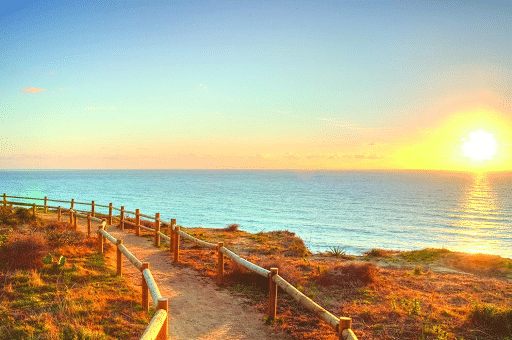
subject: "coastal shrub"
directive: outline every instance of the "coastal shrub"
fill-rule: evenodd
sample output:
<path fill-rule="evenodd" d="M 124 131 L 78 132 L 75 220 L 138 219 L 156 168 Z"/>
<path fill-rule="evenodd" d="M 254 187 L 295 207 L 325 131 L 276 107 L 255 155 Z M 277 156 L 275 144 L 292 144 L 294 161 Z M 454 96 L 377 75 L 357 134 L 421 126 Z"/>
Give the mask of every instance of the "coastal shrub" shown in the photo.
<path fill-rule="evenodd" d="M 63 246 L 68 245 L 76 245 L 81 244 L 85 237 L 81 232 L 75 231 L 71 229 L 67 229 L 63 230 L 46 230 L 46 237 L 48 241 L 54 248 Z"/>
<path fill-rule="evenodd" d="M 378 248 L 374 248 L 369 251 L 365 252 L 364 251 L 364 255 L 370 257 L 384 257 L 389 256 L 395 253 L 396 253 L 396 251 L 380 249 Z"/>
<path fill-rule="evenodd" d="M 48 230 L 56 230 L 60 231 L 72 229 L 71 225 L 69 222 L 59 221 L 53 221 L 47 223 L 45 228 Z"/>
<path fill-rule="evenodd" d="M 483 254 L 475 254 L 453 253 L 447 261 L 447 265 L 462 270 L 469 272 L 500 276 L 507 276 L 512 270 L 512 260 L 495 255 Z"/>
<path fill-rule="evenodd" d="M 315 281 L 322 286 L 344 286 L 361 287 L 373 283 L 377 281 L 377 269 L 375 265 L 370 263 L 358 264 L 353 263 L 345 265 L 340 265 L 329 268 L 315 277 Z"/>
<path fill-rule="evenodd" d="M 39 269 L 43 264 L 41 260 L 44 255 L 48 252 L 49 247 L 45 238 L 41 233 L 33 233 L 29 234 L 13 233 L 0 251 L 0 257 L 6 268 L 11 270 L 22 269 Z"/>
<path fill-rule="evenodd" d="M 512 336 L 512 308 L 504 309 L 500 309 L 493 305 L 476 305 L 471 312 L 469 316 L 469 319 L 473 326 L 477 326 L 485 329 L 487 333 L 497 338 L 499 337 Z"/>
<path fill-rule="evenodd" d="M 10 207 L 3 207 L 0 207 L 0 224 L 9 226 L 13 226 L 18 224 L 18 220 Z"/>
<path fill-rule="evenodd" d="M 29 209 L 21 208 L 17 208 L 15 212 L 15 215 L 17 219 L 20 223 L 26 223 L 31 221 L 35 219 L 35 217 L 31 212 Z"/>
<path fill-rule="evenodd" d="M 235 231 L 238 231 L 239 225 L 240 224 L 233 223 L 235 224 L 231 224 L 221 230 L 231 232 Z"/>

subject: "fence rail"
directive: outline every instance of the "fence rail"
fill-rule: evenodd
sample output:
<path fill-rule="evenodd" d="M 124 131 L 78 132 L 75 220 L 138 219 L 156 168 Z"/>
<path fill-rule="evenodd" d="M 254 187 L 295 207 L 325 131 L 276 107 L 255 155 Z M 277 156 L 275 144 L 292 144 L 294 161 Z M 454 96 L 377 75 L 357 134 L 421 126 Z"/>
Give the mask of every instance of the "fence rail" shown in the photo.
<path fill-rule="evenodd" d="M 217 252 L 217 283 L 222 286 L 224 271 L 224 255 L 243 267 L 260 275 L 269 278 L 269 302 L 268 315 L 269 319 L 276 319 L 277 293 L 277 285 L 302 305 L 311 311 L 335 330 L 340 339 L 358 340 L 351 328 L 351 318 L 345 317 L 337 317 L 306 296 L 279 275 L 277 268 L 265 269 L 239 256 L 224 246 L 221 241 L 216 244 L 196 238 L 181 230 L 173 218 L 170 223 L 162 220 L 159 213 L 152 216 L 141 214 L 138 208 L 135 212 L 125 210 L 123 205 L 120 209 L 113 206 L 111 202 L 108 206 L 98 205 L 93 201 L 89 203 L 76 203 L 73 198 L 71 201 L 51 200 L 46 198 L 37 200 L 44 200 L 44 206 L 25 203 L 8 202 L 6 198 L 29 199 L 35 198 L 8 196 L 4 193 L 3 198 L 3 205 L 15 203 L 20 205 L 33 207 L 34 215 L 37 207 L 46 209 L 50 208 L 57 209 L 59 220 L 63 211 L 68 212 L 71 224 L 76 228 L 76 216 L 85 217 L 89 220 L 104 221 L 98 230 L 98 251 L 103 254 L 103 243 L 105 239 L 116 245 L 118 256 L 117 260 L 118 274 L 121 275 L 121 253 L 142 273 L 143 309 L 148 310 L 148 292 L 151 296 L 153 303 L 157 308 L 157 312 L 146 329 L 141 339 L 160 339 L 159 334 L 163 331 L 167 332 L 167 325 L 168 307 L 159 307 L 168 305 L 168 299 L 163 299 L 156 283 L 149 269 L 149 264 L 141 262 L 122 244 L 122 240 L 117 239 L 111 235 L 104 229 L 106 224 L 112 225 L 114 220 L 118 220 L 121 230 L 126 223 L 134 226 L 136 235 L 140 236 L 140 228 L 154 233 L 155 246 L 159 246 L 162 238 L 169 242 L 169 249 L 173 256 L 173 262 L 179 262 L 179 256 L 180 236 L 187 240 L 208 248 L 215 248 Z M 109 208 L 109 215 L 105 214 L 107 221 L 94 217 L 96 207 Z M 90 205 L 92 210 L 86 215 L 74 210 L 74 204 Z M 47 201 L 71 204 L 71 208 L 51 207 L 47 205 Z M 141 216 L 154 221 L 153 228 L 141 224 Z M 169 235 L 165 235 L 160 230 L 161 225 L 169 227 Z M 126 213 L 135 215 L 135 221 L 131 221 L 125 217 Z M 113 214 L 113 210 L 121 213 L 117 216 Z"/>

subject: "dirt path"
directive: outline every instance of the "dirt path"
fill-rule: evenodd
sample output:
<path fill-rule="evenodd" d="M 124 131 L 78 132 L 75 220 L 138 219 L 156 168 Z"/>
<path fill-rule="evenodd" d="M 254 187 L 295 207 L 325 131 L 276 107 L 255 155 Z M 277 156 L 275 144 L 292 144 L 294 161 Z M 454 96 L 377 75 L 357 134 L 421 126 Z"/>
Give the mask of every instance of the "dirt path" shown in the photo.
<path fill-rule="evenodd" d="M 106 230 L 115 237 L 123 240 L 124 245 L 142 262 L 149 262 L 152 274 L 157 283 L 163 297 L 169 298 L 169 331 L 170 339 L 185 340 L 200 340 L 221 339 L 225 340 L 252 339 L 266 339 L 289 340 L 294 339 L 280 330 L 267 326 L 263 322 L 264 315 L 249 305 L 247 299 L 220 288 L 210 279 L 202 276 L 192 269 L 174 266 L 169 252 L 154 247 L 151 239 L 135 236 L 133 232 L 124 232 L 110 225 Z M 141 287 L 141 274 L 123 255 L 123 275 L 132 279 L 134 285 Z M 85 221 L 79 221 L 80 230 L 86 231 Z"/>

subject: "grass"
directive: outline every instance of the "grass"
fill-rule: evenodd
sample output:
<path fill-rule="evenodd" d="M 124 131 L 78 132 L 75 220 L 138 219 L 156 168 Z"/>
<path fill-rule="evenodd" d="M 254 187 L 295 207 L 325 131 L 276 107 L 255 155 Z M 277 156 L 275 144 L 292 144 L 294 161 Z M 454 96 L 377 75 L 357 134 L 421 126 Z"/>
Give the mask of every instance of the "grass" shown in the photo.
<path fill-rule="evenodd" d="M 5 209 L 0 214 L 5 220 L 16 221 L 8 226 L 1 225 L 0 229 L 3 241 L 0 247 L 0 254 L 3 259 L 14 259 L 22 253 L 21 260 L 2 262 L 0 270 L 0 339 L 138 339 L 150 321 L 151 313 L 143 312 L 140 303 L 140 293 L 122 277 L 117 276 L 111 263 L 108 263 L 105 257 L 95 253 L 95 241 L 69 229 L 69 224 L 60 222 L 45 224 L 35 219 L 25 220 L 22 213 Z M 60 265 L 52 263 L 44 264 L 42 260 L 48 253 L 57 260 L 63 255 L 67 260 Z"/>
<path fill-rule="evenodd" d="M 510 322 L 512 294 L 512 274 L 510 260 L 494 256 L 458 253 L 443 249 L 427 249 L 404 252 L 374 249 L 362 256 L 349 258 L 332 254 L 312 254 L 305 248 L 290 253 L 290 244 L 302 244 L 293 234 L 285 231 L 250 234 L 240 230 L 230 231 L 195 228 L 184 230 L 194 236 L 215 243 L 221 239 L 232 250 L 246 259 L 264 268 L 277 267 L 280 275 L 302 292 L 335 315 L 352 317 L 354 333 L 361 339 L 376 339 L 473 340 L 485 338 L 511 340 Z M 334 330 L 279 289 L 277 311 L 279 322 L 272 323 L 270 327 L 279 327 L 298 339 L 337 339 Z M 225 263 L 225 287 L 250 298 L 250 303 L 266 314 L 268 294 L 268 279 L 248 271 L 226 258 Z M 216 253 L 181 240 L 181 260 L 184 265 L 193 267 L 212 279 L 216 278 Z"/>

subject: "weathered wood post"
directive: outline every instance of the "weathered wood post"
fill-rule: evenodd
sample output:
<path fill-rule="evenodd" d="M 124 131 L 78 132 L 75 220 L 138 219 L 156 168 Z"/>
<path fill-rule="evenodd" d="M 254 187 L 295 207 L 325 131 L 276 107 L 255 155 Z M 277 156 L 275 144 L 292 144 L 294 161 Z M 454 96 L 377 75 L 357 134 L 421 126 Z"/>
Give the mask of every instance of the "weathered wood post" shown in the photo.
<path fill-rule="evenodd" d="M 92 222 L 91 219 L 91 213 L 88 213 L 87 216 L 87 233 L 88 237 L 90 237 L 91 231 Z"/>
<path fill-rule="evenodd" d="M 158 332 L 157 340 L 167 340 L 168 336 L 168 319 L 169 317 L 167 316 L 165 321 L 163 324 L 161 329 L 159 333 Z M 162 309 L 166 311 L 168 314 L 169 309 L 168 304 L 168 299 L 166 298 L 159 298 L 157 302 L 157 310 Z"/>
<path fill-rule="evenodd" d="M 120 229 L 123 230 L 124 230 L 124 223 L 125 207 L 123 206 L 121 206 L 120 217 Z"/>
<path fill-rule="evenodd" d="M 100 225 L 98 228 L 98 238 L 97 242 L 98 252 L 101 254 L 103 254 L 104 244 L 103 244 L 104 242 L 102 233 L 99 231 L 103 229 L 103 225 Z"/>
<path fill-rule="evenodd" d="M 45 195 L 44 200 L 44 213 L 47 213 L 48 211 L 47 201 L 47 197 Z"/>
<path fill-rule="evenodd" d="M 72 227 L 73 225 L 73 211 L 71 208 L 69 211 L 69 222 Z"/>
<path fill-rule="evenodd" d="M 36 204 L 34 203 L 33 202 L 32 207 L 33 216 L 36 217 Z"/>
<path fill-rule="evenodd" d="M 343 335 L 343 330 L 347 330 L 351 329 L 352 319 L 348 317 L 340 317 L 339 322 L 338 329 L 337 327 L 338 335 L 340 340 L 344 340 L 345 338 Z"/>
<path fill-rule="evenodd" d="M 276 319 L 277 301 L 277 285 L 278 284 L 273 281 L 273 277 L 278 274 L 278 268 L 270 268 L 269 279 L 269 300 L 268 317 L 271 321 Z"/>
<path fill-rule="evenodd" d="M 112 225 L 112 218 L 113 208 L 113 204 L 111 203 L 109 203 L 109 213 L 108 224 L 111 225 Z"/>
<path fill-rule="evenodd" d="M 62 213 L 61 208 L 59 205 L 57 208 L 57 216 L 59 223 L 62 219 Z"/>
<path fill-rule="evenodd" d="M 149 264 L 148 262 L 144 262 L 141 267 L 142 287 L 142 307 L 143 311 L 148 311 L 149 309 L 149 289 L 147 283 L 143 274 L 144 269 L 149 269 Z"/>
<path fill-rule="evenodd" d="M 6 195 L 7 196 L 5 192 L 3 195 L 3 206 L 6 207 L 7 205 L 7 199 Z"/>
<path fill-rule="evenodd" d="M 75 201 L 74 199 L 71 199 L 71 205 L 70 209 L 73 210 L 74 209 L 74 205 Z"/>
<path fill-rule="evenodd" d="M 176 219 L 171 219 L 171 224 L 169 227 L 168 236 L 169 234 L 170 239 L 169 246 L 169 250 L 171 254 L 173 253 L 174 241 L 174 227 L 176 224 Z"/>
<path fill-rule="evenodd" d="M 155 215 L 154 230 L 155 228 L 154 235 L 154 245 L 157 247 L 161 246 L 160 245 L 160 240 L 161 238 L 159 233 L 160 231 L 160 213 L 156 213 Z"/>
<path fill-rule="evenodd" d="M 140 209 L 136 209 L 135 212 L 135 228 L 136 236 L 140 236 Z"/>
<path fill-rule="evenodd" d="M 77 215 L 76 211 L 73 211 L 73 228 L 76 232 L 78 227 Z"/>
<path fill-rule="evenodd" d="M 180 228 L 180 226 L 175 226 L 174 244 L 173 249 L 174 253 L 174 257 L 173 262 L 178 263 L 179 261 L 179 252 L 180 236 L 179 232 Z"/>
<path fill-rule="evenodd" d="M 224 269 L 224 255 L 221 251 L 220 248 L 224 246 L 224 243 L 222 242 L 218 242 L 217 249 L 218 261 L 217 279 L 217 283 L 218 285 L 222 285 L 223 283 Z"/>
<path fill-rule="evenodd" d="M 122 274 L 122 253 L 120 249 L 119 250 L 119 246 L 123 244 L 123 242 L 121 239 L 117 239 L 116 245 L 117 247 L 117 275 L 121 276 Z"/>
<path fill-rule="evenodd" d="M 95 202 L 96 201 L 92 200 L 91 207 L 91 213 L 92 217 L 95 217 Z"/>

